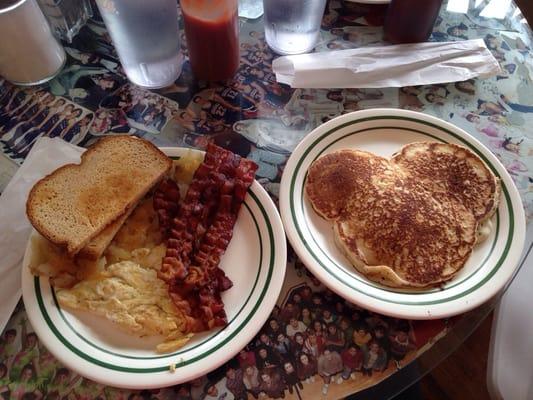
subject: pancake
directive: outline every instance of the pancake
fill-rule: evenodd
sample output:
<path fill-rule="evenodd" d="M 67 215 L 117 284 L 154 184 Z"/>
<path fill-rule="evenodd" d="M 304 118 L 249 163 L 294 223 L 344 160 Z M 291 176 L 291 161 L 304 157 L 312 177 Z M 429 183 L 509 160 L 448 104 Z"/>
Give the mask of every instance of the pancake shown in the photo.
<path fill-rule="evenodd" d="M 320 216 L 333 222 L 335 241 L 356 269 L 369 279 L 391 287 L 421 288 L 438 285 L 452 278 L 463 267 L 475 246 L 479 227 L 487 221 L 496 209 L 499 197 L 499 181 L 476 155 L 461 146 L 421 142 L 405 146 L 391 160 L 358 150 L 342 150 L 320 157 L 309 168 L 305 188 L 309 201 Z"/>
<path fill-rule="evenodd" d="M 339 150 L 339 151 L 325 155 L 316 160 L 308 171 L 306 186 L 306 192 L 316 212 L 326 219 L 335 219 L 344 208 L 355 191 L 362 192 L 372 187 L 371 180 L 372 176 L 384 175 L 384 171 L 390 168 L 388 160 L 368 152 L 357 150 Z"/>
<path fill-rule="evenodd" d="M 477 220 L 481 223 L 489 219 L 494 213 L 498 204 L 501 190 L 499 181 L 480 158 L 469 150 L 459 145 L 430 142 L 420 142 L 407 145 L 399 152 L 393 156 L 392 161 L 401 167 L 417 180 L 422 180 L 425 186 L 431 189 L 436 197 L 443 197 L 452 196 L 472 211 Z"/>
<path fill-rule="evenodd" d="M 476 222 L 471 212 L 455 200 L 447 201 L 438 201 L 432 197 L 431 193 L 410 177 L 383 184 L 369 196 L 354 196 L 342 215 L 334 224 L 336 243 L 359 271 L 370 279 L 392 287 L 424 287 L 437 284 L 452 277 L 465 263 L 472 250 L 476 237 Z"/>

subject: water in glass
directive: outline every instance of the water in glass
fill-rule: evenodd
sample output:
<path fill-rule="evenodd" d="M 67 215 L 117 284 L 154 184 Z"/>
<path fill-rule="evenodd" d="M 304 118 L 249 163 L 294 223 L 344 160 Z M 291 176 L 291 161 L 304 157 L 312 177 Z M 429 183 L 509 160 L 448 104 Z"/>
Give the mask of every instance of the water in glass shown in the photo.
<path fill-rule="evenodd" d="M 180 50 L 180 44 L 178 24 L 178 10 L 176 0 L 97 0 L 100 11 L 117 51 L 123 67 L 129 79 L 137 85 L 149 88 L 165 87 L 175 81 L 180 76 L 182 65 L 182 56 Z"/>
<path fill-rule="evenodd" d="M 321 22 L 324 12 L 326 0 L 264 0 L 264 19 L 266 41 L 271 48 L 276 52 L 280 54 L 293 54 L 304 53 L 312 50 L 316 43 L 318 38 Z"/>

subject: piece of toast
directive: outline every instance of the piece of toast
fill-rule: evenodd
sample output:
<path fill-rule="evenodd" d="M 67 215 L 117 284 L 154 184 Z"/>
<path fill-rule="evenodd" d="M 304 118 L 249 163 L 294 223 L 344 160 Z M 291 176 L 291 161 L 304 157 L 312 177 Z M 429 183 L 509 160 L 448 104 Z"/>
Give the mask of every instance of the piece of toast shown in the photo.
<path fill-rule="evenodd" d="M 90 241 L 87 245 L 80 250 L 76 257 L 94 261 L 100 258 L 115 236 L 134 209 L 135 209 L 136 205 L 131 207 L 122 215 L 110 224 Z"/>
<path fill-rule="evenodd" d="M 34 228 L 51 242 L 64 247 L 71 256 L 75 255 L 114 221 L 125 215 L 128 210 L 132 209 L 159 180 L 165 176 L 172 166 L 172 161 L 156 147 L 148 141 L 125 135 L 118 135 L 103 138 L 81 155 L 81 164 L 69 164 L 61 167 L 35 184 L 29 195 L 26 206 L 27 215 Z M 99 244 L 93 248 L 99 250 Z"/>

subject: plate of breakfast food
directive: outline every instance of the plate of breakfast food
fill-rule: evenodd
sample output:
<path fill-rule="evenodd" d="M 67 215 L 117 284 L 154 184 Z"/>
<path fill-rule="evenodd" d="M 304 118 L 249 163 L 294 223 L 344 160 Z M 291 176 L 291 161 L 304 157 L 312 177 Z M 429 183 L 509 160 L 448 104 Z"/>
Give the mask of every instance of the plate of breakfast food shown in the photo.
<path fill-rule="evenodd" d="M 290 157 L 283 174 L 280 192 L 280 210 L 287 236 L 296 253 L 313 274 L 327 286 L 348 300 L 373 311 L 400 318 L 421 319 L 441 318 L 465 312 L 485 302 L 502 290 L 513 275 L 523 248 L 525 233 L 525 218 L 519 194 L 510 176 L 495 156 L 478 141 L 460 128 L 434 117 L 412 111 L 391 109 L 373 109 L 343 115 L 318 127 L 301 142 Z"/>
<path fill-rule="evenodd" d="M 137 389 L 164 387 L 190 380 L 210 372 L 234 356 L 254 337 L 268 317 L 278 297 L 284 278 L 286 263 L 285 236 L 280 217 L 272 200 L 254 178 L 257 167 L 255 163 L 214 145 L 209 144 L 205 152 L 182 148 L 157 148 L 146 140 L 120 135 L 101 139 L 82 154 L 80 163 L 64 165 L 36 183 L 29 194 L 26 207 L 28 217 L 34 228 L 25 253 L 22 272 L 23 298 L 29 319 L 40 339 L 63 364 L 85 377 L 110 386 Z"/>

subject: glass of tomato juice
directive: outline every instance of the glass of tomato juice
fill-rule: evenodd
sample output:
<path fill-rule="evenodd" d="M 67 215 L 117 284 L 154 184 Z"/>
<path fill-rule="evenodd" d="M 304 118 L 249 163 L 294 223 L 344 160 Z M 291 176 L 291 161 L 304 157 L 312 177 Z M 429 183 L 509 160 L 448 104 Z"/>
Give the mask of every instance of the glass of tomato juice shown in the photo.
<path fill-rule="evenodd" d="M 237 70 L 239 65 L 238 11 L 238 0 L 180 0 L 184 20 L 184 24 L 188 50 L 192 71 L 197 79 L 212 81 L 218 81 L 232 78 Z"/>

